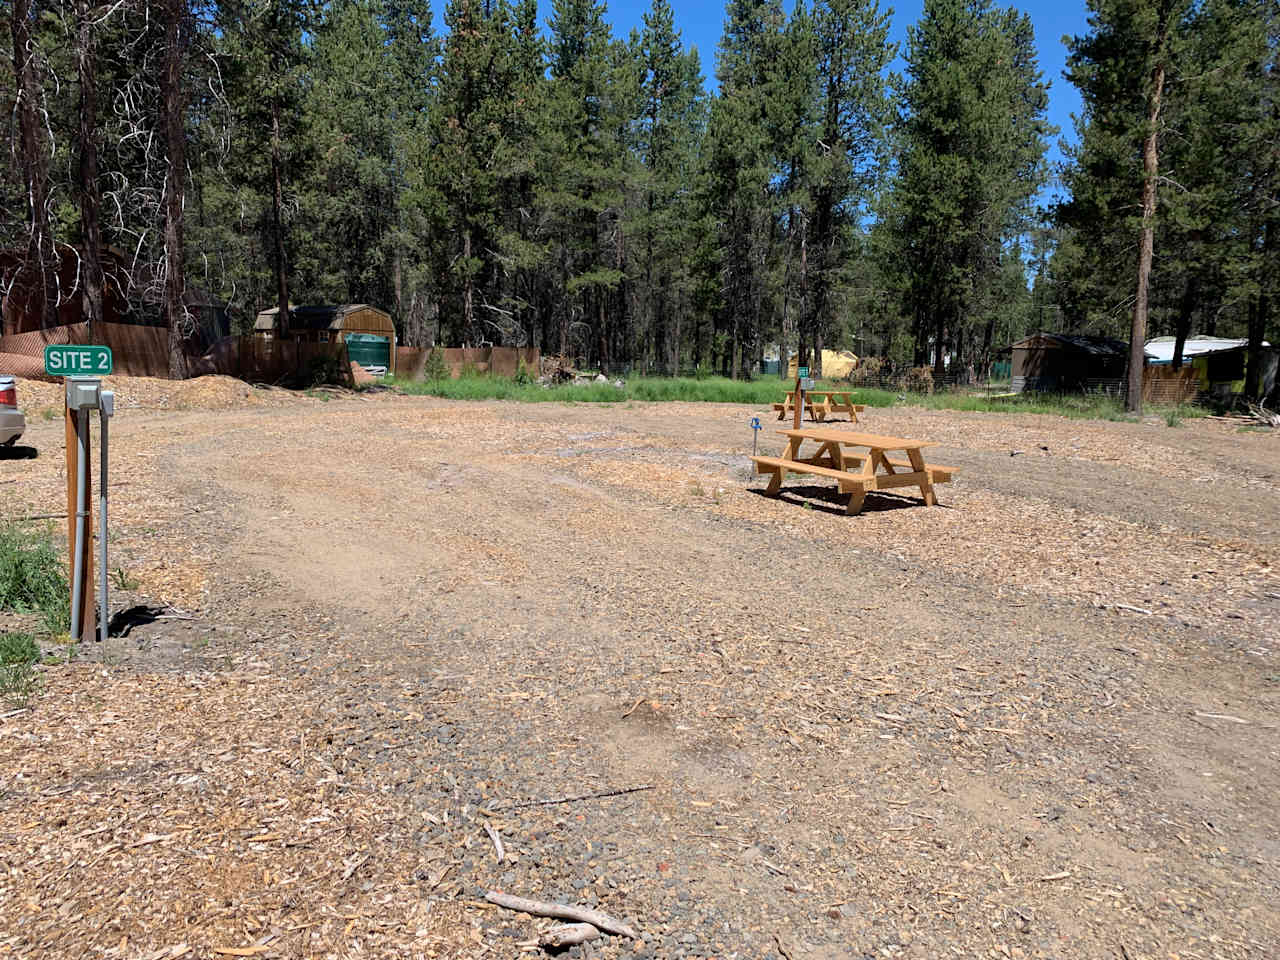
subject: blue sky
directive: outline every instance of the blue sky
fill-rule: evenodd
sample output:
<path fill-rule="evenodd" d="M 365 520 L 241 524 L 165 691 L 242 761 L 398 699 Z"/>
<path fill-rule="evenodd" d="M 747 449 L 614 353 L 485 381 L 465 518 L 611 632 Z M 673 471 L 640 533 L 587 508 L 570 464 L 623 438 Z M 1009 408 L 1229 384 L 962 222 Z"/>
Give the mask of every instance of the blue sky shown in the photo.
<path fill-rule="evenodd" d="M 1040 64 L 1044 77 L 1051 82 L 1049 120 L 1060 129 L 1060 136 L 1074 138 L 1070 114 L 1079 110 L 1080 102 L 1076 90 L 1062 75 L 1066 54 L 1062 41 L 1063 35 L 1082 34 L 1087 30 L 1087 16 L 1083 0 L 1014 0 L 1013 5 L 1031 14 L 1040 55 Z M 684 44 L 698 47 L 709 88 L 714 84 L 715 51 L 723 29 L 724 7 L 722 2 L 694 2 L 671 0 Z M 608 0 L 608 18 L 617 36 L 625 37 L 633 27 L 641 28 L 643 14 L 650 8 L 650 0 Z M 897 5 L 881 0 L 882 9 L 893 6 L 891 37 L 905 50 L 907 29 L 921 14 L 922 0 L 902 0 Z M 539 5 L 544 22 L 550 13 L 550 0 L 540 0 Z M 1056 137 L 1050 148 L 1050 159 L 1056 161 L 1061 157 Z M 793 0 L 783 0 L 784 8 L 790 10 Z M 1011 0 L 996 0 L 1003 5 Z"/>

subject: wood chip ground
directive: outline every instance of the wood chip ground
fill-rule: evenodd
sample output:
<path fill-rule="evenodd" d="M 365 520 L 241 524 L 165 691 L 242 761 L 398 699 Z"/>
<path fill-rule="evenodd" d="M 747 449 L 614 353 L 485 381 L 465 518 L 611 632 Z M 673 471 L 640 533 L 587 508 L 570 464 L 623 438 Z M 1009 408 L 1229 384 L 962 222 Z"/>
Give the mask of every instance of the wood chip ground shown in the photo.
<path fill-rule="evenodd" d="M 331 402 L 206 377 L 188 384 L 124 383 L 113 432 L 112 565 L 123 572 L 115 602 L 181 609 L 43 671 L 45 689 L 28 711 L 0 713 L 0 957 L 515 957 L 537 951 L 537 936 L 555 923 L 483 904 L 486 889 L 598 909 L 642 931 L 639 943 L 608 936 L 569 953 L 600 957 L 1263 959 L 1280 955 L 1280 571 L 1280 437 L 1217 421 L 1118 423 L 903 409 L 866 411 L 866 429 L 938 441 L 929 457 L 961 469 L 936 508 L 873 493 L 862 516 L 846 517 L 831 485 L 797 477 L 772 501 L 749 470 L 752 408 L 726 405 L 520 405 L 336 394 Z M 35 459 L 1 460 L 0 516 L 64 510 L 60 419 L 29 415 Z M 517 805 L 641 785 L 654 789 L 575 802 Z M 58 402 L 24 383 L 24 405 Z"/>

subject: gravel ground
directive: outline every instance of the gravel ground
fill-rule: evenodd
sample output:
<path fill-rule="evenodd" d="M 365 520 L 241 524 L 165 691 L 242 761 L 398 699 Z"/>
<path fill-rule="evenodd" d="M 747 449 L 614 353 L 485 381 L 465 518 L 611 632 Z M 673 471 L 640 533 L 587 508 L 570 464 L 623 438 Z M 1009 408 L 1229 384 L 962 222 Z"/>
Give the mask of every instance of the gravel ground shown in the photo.
<path fill-rule="evenodd" d="M 1132 424 L 905 409 L 866 412 L 866 429 L 937 440 L 929 459 L 961 469 L 932 510 L 909 498 L 870 494 L 863 515 L 847 518 L 829 486 L 795 478 L 774 501 L 747 469 L 749 407 L 689 404 L 597 406 L 466 404 L 385 395 L 186 412 L 143 403 L 113 424 L 113 550 L 126 586 L 116 604 L 168 604 L 166 615 L 46 673 L 47 690 L 31 709 L 0 721 L 0 947 L 15 956 L 518 957 L 550 923 L 478 903 L 485 889 L 600 908 L 640 928 L 640 943 L 608 938 L 569 956 L 848 958 L 858 957 L 1261 958 L 1280 955 L 1280 783 L 1275 732 L 1280 714 L 1280 438 L 1213 421 Z M 59 510 L 61 423 L 34 421 L 30 436 L 39 458 L 0 463 L 4 515 Z M 533 803 L 633 788 L 634 792 L 567 802 Z M 504 842 L 501 864 L 485 824 Z"/>

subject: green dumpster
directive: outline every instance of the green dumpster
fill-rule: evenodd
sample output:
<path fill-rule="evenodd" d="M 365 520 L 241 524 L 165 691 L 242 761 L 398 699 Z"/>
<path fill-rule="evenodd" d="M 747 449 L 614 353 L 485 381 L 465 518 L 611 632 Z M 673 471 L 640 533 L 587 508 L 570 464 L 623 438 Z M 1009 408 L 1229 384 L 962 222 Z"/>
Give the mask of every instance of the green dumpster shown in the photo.
<path fill-rule="evenodd" d="M 367 334 L 353 334 L 344 336 L 349 360 L 367 368 L 381 367 L 389 372 L 391 368 L 391 338 Z"/>

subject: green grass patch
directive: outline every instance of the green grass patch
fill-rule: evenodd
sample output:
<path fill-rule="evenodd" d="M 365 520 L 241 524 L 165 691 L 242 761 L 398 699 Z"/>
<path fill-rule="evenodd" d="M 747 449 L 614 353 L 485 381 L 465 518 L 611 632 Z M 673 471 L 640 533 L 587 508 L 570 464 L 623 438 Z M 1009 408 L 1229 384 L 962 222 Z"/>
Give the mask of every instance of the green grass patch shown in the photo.
<path fill-rule="evenodd" d="M 743 382 L 722 377 L 689 378 L 635 377 L 626 380 L 623 389 L 616 388 L 612 382 L 548 386 L 501 377 L 480 374 L 451 379 L 406 380 L 397 378 L 387 381 L 405 394 L 425 395 L 457 400 L 506 400 L 520 402 L 604 403 L 649 402 L 703 402 L 744 404 L 765 406 L 781 400 L 789 385 L 772 377 Z M 854 391 L 869 398 L 857 401 L 879 406 L 888 406 L 894 402 L 894 395 L 884 391 Z M 847 385 L 824 383 L 816 389 L 848 389 Z"/>
<path fill-rule="evenodd" d="M 54 544 L 52 533 L 48 529 L 26 530 L 14 524 L 0 526 L 0 608 L 23 613 L 40 613 L 45 629 L 52 634 L 63 633 L 69 629 L 69 588 L 64 571 L 64 562 Z"/>
<path fill-rule="evenodd" d="M 0 697 L 12 708 L 26 708 L 39 690 L 42 683 L 35 666 L 40 656 L 39 648 L 33 636 L 23 633 L 0 633 Z"/>
<path fill-rule="evenodd" d="M 745 382 L 721 377 L 684 378 L 632 377 L 619 389 L 611 382 L 552 386 L 483 374 L 467 374 L 457 379 L 441 378 L 421 380 L 390 379 L 386 382 L 404 394 L 432 396 L 454 400 L 579 403 L 682 402 L 728 403 L 766 407 L 780 401 L 793 382 L 767 377 Z M 1074 418 L 1137 422 L 1125 412 L 1121 400 L 1105 395 L 1022 394 L 1000 397 L 956 391 L 929 395 L 866 387 L 852 387 L 847 383 L 820 381 L 814 390 L 848 390 L 856 402 L 875 409 L 903 406 L 975 412 L 1044 414 Z M 1147 412 L 1163 416 L 1170 425 L 1210 413 L 1200 407 L 1182 405 L 1175 408 L 1150 408 Z"/>
<path fill-rule="evenodd" d="M 38 661 L 40 656 L 39 649 L 34 637 L 30 634 L 13 632 L 0 634 L 0 665 L 9 665 L 17 663 L 34 663 Z"/>

